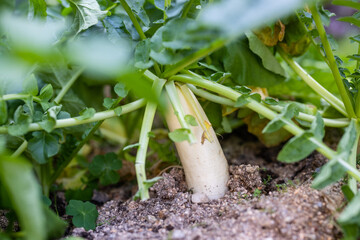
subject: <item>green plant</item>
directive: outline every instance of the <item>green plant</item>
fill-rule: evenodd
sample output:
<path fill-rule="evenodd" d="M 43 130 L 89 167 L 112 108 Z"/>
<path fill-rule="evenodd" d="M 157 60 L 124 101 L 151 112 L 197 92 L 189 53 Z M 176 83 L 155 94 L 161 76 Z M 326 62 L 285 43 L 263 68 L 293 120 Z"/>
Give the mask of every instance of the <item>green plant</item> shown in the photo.
<path fill-rule="evenodd" d="M 262 191 L 260 189 L 256 188 L 253 193 L 253 197 L 256 198 L 260 197 L 262 193 Z"/>
<path fill-rule="evenodd" d="M 352 71 L 344 67 L 341 59 L 333 54 L 331 43 L 323 27 L 322 19 L 327 19 L 330 15 L 320 7 L 310 3 L 311 12 L 299 10 L 289 18 L 284 17 L 304 5 L 300 0 L 279 0 L 270 5 L 265 1 L 201 1 L 197 0 L 181 1 L 99 1 L 69 0 L 47 5 L 44 0 L 16 1 L 6 0 L 1 2 L 0 47 L 0 156 L 0 190 L 8 194 L 2 194 L 0 206 L 14 212 L 23 229 L 22 235 L 28 239 L 47 239 L 53 234 L 44 230 L 49 209 L 43 211 L 39 183 L 43 194 L 48 197 L 54 184 L 61 182 L 63 174 L 71 171 L 71 163 L 76 165 L 75 177 L 82 192 L 99 184 L 115 184 L 119 179 L 116 171 L 122 167 L 118 155 L 130 156 L 123 152 L 96 156 L 91 162 L 81 161 L 80 152 L 91 138 L 99 136 L 99 130 L 106 119 L 118 117 L 126 124 L 124 150 L 137 147 L 135 165 L 139 190 L 137 196 L 143 200 L 149 198 L 148 188 L 160 178 L 146 179 L 146 157 L 156 111 L 165 112 L 170 130 L 169 138 L 175 142 L 180 156 L 201 158 L 196 151 L 210 152 L 207 147 L 214 143 L 219 147 L 212 125 L 231 131 L 230 117 L 222 116 L 221 107 L 226 106 L 236 110 L 251 109 L 240 114 L 253 112 L 270 121 L 258 132 L 259 136 L 276 132 L 283 128 L 295 136 L 283 148 L 278 157 L 280 161 L 288 163 L 299 161 L 316 150 L 330 159 L 314 180 L 313 187 L 322 188 L 348 175 L 348 184 L 354 196 L 339 219 L 347 238 L 356 238 L 359 231 L 358 219 L 360 215 L 357 186 L 360 174 L 356 167 L 356 151 L 360 131 L 358 125 L 360 99 L 358 95 L 359 65 L 359 52 L 349 57 L 356 61 Z M 227 166 L 223 157 L 209 173 L 222 169 L 220 177 L 207 176 L 206 170 L 193 182 L 189 179 L 192 174 L 185 169 L 189 184 L 195 192 L 210 198 L 219 198 L 226 192 Z M 325 85 L 336 85 L 334 94 L 308 74 L 290 55 L 300 55 L 306 51 L 311 41 L 316 57 L 309 59 L 327 64 L 331 72 L 325 76 L 332 78 Z M 73 216 L 73 225 L 95 228 L 96 212 L 93 205 L 70 200 L 67 212 Z M 274 43 L 270 49 L 258 36 L 264 23 L 280 19 L 288 30 L 282 43 Z M 323 143 L 324 126 L 347 128 L 335 152 Z M 272 96 L 282 97 L 282 88 L 302 101 L 280 101 L 260 94 L 244 85 L 267 88 Z M 193 93 L 212 103 L 206 110 L 210 120 L 204 114 Z M 352 1 L 335 0 L 334 4 L 346 5 L 359 10 L 359 4 Z M 203 187 L 209 182 L 222 188 L 213 195 Z M 358 12 L 354 16 L 340 19 L 358 25 Z M 105 85 L 113 87 L 106 96 L 99 91 Z M 36 211 L 37 219 L 30 222 L 29 211 Z M 63 223 L 54 217 L 54 225 L 64 228 Z M 23 203 L 34 204 L 34 208 L 20 208 Z M 360 44 L 359 36 L 353 36 L 352 40 Z M 89 211 L 92 219 L 88 222 L 85 218 Z M 84 210 L 80 213 L 76 211 L 75 204 Z M 320 99 L 325 99 L 327 105 L 322 107 Z M 144 107 L 144 113 L 140 112 L 132 113 Z M 221 148 L 217 148 L 218 155 L 222 156 Z M 303 82 L 295 81 L 296 77 L 302 78 Z M 286 80 L 288 74 L 292 75 L 291 80 Z M 15 176 L 18 182 L 9 181 Z M 76 194 L 68 192 L 68 198 Z M 138 135 L 138 143 L 133 143 Z"/>

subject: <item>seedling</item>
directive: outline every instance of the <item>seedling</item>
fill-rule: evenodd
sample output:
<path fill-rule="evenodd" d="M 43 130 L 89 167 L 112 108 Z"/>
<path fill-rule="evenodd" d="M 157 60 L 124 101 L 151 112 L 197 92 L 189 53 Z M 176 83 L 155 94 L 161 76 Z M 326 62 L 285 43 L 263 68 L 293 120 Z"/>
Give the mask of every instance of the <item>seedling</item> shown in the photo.
<path fill-rule="evenodd" d="M 256 188 L 253 193 L 253 197 L 256 198 L 260 197 L 262 193 L 262 191 L 258 188 Z"/>

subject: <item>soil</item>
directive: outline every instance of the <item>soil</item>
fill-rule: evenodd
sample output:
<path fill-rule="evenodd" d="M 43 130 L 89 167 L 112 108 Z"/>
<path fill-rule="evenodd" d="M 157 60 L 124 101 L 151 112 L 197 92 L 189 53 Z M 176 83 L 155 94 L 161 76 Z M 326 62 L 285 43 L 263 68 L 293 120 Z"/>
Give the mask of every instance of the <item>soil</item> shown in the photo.
<path fill-rule="evenodd" d="M 111 199 L 98 208 L 99 212 L 98 225 L 95 230 L 86 231 L 82 228 L 75 228 L 71 230 L 69 235 L 82 237 L 86 239 L 230 239 L 262 239 L 267 240 L 284 239 L 341 239 L 341 234 L 336 224 L 337 210 L 342 207 L 343 197 L 339 183 L 319 191 L 311 188 L 312 177 L 327 160 L 321 155 L 316 152 L 303 161 L 293 164 L 284 164 L 276 161 L 276 156 L 281 147 L 266 148 L 253 137 L 234 134 L 222 141 L 224 152 L 229 162 L 230 179 L 228 183 L 229 192 L 222 198 L 205 203 L 191 203 L 191 192 L 187 190 L 183 170 L 178 167 L 171 168 L 162 174 L 163 179 L 157 182 L 151 189 L 151 199 L 144 201 L 132 201 L 131 196 L 134 192 L 133 185 L 128 183 L 116 189 L 96 193 L 95 197 L 101 202 Z"/>

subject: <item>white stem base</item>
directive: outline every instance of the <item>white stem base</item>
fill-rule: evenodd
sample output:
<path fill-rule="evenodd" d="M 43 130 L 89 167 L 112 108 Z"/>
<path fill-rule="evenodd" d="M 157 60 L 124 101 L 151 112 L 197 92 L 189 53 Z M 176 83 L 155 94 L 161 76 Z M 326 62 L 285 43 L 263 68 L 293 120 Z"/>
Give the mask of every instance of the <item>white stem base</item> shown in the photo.
<path fill-rule="evenodd" d="M 202 201 L 217 199 L 224 196 L 224 195 L 227 190 L 227 182 L 229 178 L 228 164 L 213 128 L 211 126 L 209 130 L 211 136 L 212 142 L 203 139 L 204 130 L 200 126 L 190 127 L 196 139 L 196 143 L 191 144 L 187 141 L 179 142 L 175 143 L 181 162 L 184 168 L 188 188 L 193 191 L 194 195 L 193 200 L 197 202 L 204 202 Z M 171 132 L 181 127 L 170 103 L 166 117 L 166 121 Z M 186 100 L 179 88 L 177 89 L 184 112 L 193 116 L 196 116 L 192 108 Z M 203 114 L 205 121 L 209 122 L 201 106 L 192 93 L 195 100 L 196 106 Z"/>

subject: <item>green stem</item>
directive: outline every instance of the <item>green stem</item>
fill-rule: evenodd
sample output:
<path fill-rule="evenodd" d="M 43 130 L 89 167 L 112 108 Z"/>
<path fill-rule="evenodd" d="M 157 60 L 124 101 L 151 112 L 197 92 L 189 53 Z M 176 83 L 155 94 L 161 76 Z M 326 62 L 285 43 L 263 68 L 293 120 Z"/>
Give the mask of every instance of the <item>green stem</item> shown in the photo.
<path fill-rule="evenodd" d="M 139 35 L 141 40 L 145 40 L 147 38 L 142 29 L 139 23 L 136 18 L 136 17 L 129 6 L 126 2 L 125 0 L 120 0 L 121 3 L 124 9 L 130 18 L 135 28 Z M 154 68 L 157 75 L 160 76 L 162 72 L 157 62 L 154 61 Z"/>
<path fill-rule="evenodd" d="M 141 40 L 147 39 L 140 25 L 132 11 L 128 4 L 127 4 L 125 0 L 120 0 L 120 2 L 126 12 L 130 18 L 135 28 L 139 35 Z"/>
<path fill-rule="evenodd" d="M 79 120 L 75 117 L 76 118 L 72 118 L 62 119 L 56 120 L 56 123 L 54 127 L 55 129 L 76 126 L 84 124 L 89 123 L 95 122 L 118 116 L 116 112 L 113 110 L 108 110 L 101 112 L 95 113 L 93 117 L 89 118 L 90 119 Z M 133 111 L 138 109 L 142 107 L 147 103 L 144 99 L 141 99 L 122 106 L 122 115 Z M 41 126 L 37 123 L 33 123 L 29 125 L 29 129 L 28 130 L 29 132 L 43 130 Z M 0 127 L 0 134 L 7 134 L 8 132 L 8 128 L 4 126 L 5 127 Z"/>
<path fill-rule="evenodd" d="M 310 7 L 312 15 L 318 31 L 319 32 L 319 36 L 324 47 L 324 48 L 329 64 L 331 70 L 337 86 L 349 117 L 353 118 L 356 117 L 353 105 L 348 93 L 344 85 L 338 68 L 331 48 L 330 44 L 328 40 L 327 35 L 318 12 L 316 5 L 314 3 L 314 5 Z"/>
<path fill-rule="evenodd" d="M 61 90 L 58 94 L 56 98 L 54 100 L 55 103 L 58 104 L 60 103 L 62 99 L 69 90 L 71 87 L 75 82 L 84 70 L 86 68 L 81 67 L 76 71 L 68 82 L 63 86 Z"/>
<path fill-rule="evenodd" d="M 356 69 L 359 69 L 360 64 L 360 60 L 358 58 L 356 61 Z M 360 55 L 360 43 L 358 43 L 358 55 Z"/>
<path fill-rule="evenodd" d="M 356 95 L 355 104 L 355 111 L 358 117 L 360 114 L 360 95 L 359 91 Z M 356 63 L 356 67 L 355 72 L 358 68 L 359 69 L 360 60 L 357 60 Z M 360 54 L 360 44 L 359 42 L 358 51 L 359 56 Z"/>
<path fill-rule="evenodd" d="M 101 135 L 113 142 L 114 142 L 121 146 L 125 144 L 127 140 L 125 137 L 121 136 L 119 136 L 119 134 L 106 128 L 104 128 L 100 127 L 100 129 Z"/>
<path fill-rule="evenodd" d="M 165 86 L 168 97 L 173 108 L 175 114 L 182 128 L 190 129 L 190 133 L 188 135 L 188 140 L 190 144 L 195 143 L 196 139 L 194 135 L 191 131 L 191 129 L 190 125 L 186 122 L 185 118 L 185 114 L 182 105 L 178 92 L 173 81 L 168 81 Z"/>
<path fill-rule="evenodd" d="M 349 125 L 350 121 L 348 118 L 341 118 L 335 119 L 323 118 L 325 126 L 332 127 L 341 128 L 346 127 Z M 295 118 L 298 119 L 303 120 L 308 122 L 312 122 L 317 118 L 313 115 L 308 114 L 301 112 L 299 112 L 299 115 Z M 268 107 L 273 110 L 280 112 L 285 108 L 283 107 L 278 105 L 274 106 L 269 105 Z"/>
<path fill-rule="evenodd" d="M 161 76 L 162 72 L 159 65 L 158 64 L 158 63 L 153 60 L 154 62 L 154 67 L 155 71 L 158 76 Z"/>
<path fill-rule="evenodd" d="M 106 118 L 97 118 L 96 121 L 91 121 L 94 122 L 98 122 L 91 129 L 90 131 L 85 137 L 76 147 L 72 152 L 70 156 L 66 159 L 58 166 L 56 170 L 50 178 L 48 182 L 50 186 L 53 184 L 73 158 L 75 158 L 78 153 L 81 149 L 90 139 L 93 135 L 98 129 L 101 126 L 105 119 L 110 118 L 108 117 Z M 135 110 L 145 105 L 145 100 L 141 99 L 134 102 L 122 106 L 122 114 L 126 114 L 127 113 Z M 112 105 L 111 107 L 112 109 L 116 107 L 120 102 L 123 98 L 118 98 Z M 105 111 L 107 112 L 111 112 L 116 113 L 112 110 Z M 95 114 L 92 119 L 95 120 L 94 118 L 96 114 Z M 111 117 L 113 117 L 117 116 L 115 113 L 115 115 Z M 67 120 L 69 119 L 64 119 Z"/>
<path fill-rule="evenodd" d="M 284 53 L 280 48 L 278 52 L 281 56 L 293 70 L 296 73 L 303 79 L 306 84 L 327 101 L 336 109 L 341 113 L 346 116 L 348 116 L 348 114 L 346 110 L 342 101 L 332 94 L 326 89 L 322 86 L 295 61 Z"/>
<path fill-rule="evenodd" d="M 16 100 L 20 99 L 21 100 L 25 100 L 30 97 L 32 96 L 34 101 L 37 102 L 41 102 L 41 99 L 39 97 L 33 96 L 29 94 L 6 94 L 8 95 L 3 95 L 2 98 L 4 101 L 12 100 Z"/>
<path fill-rule="evenodd" d="M 191 8 L 191 7 L 193 4 L 194 0 L 189 0 L 188 2 L 183 9 L 183 11 L 181 17 L 182 18 L 186 18 L 188 13 Z"/>
<path fill-rule="evenodd" d="M 355 168 L 356 168 L 357 162 L 357 151 L 360 134 L 360 130 L 359 125 L 355 119 L 352 119 L 352 121 L 355 121 L 356 129 L 356 138 L 349 160 L 349 164 Z M 351 176 L 350 175 L 348 182 L 350 188 L 356 196 L 357 192 L 357 183 L 355 178 Z"/>
<path fill-rule="evenodd" d="M 28 143 L 25 139 L 24 141 L 12 155 L 12 157 L 17 157 L 19 156 L 26 150 Z"/>
<path fill-rule="evenodd" d="M 193 84 L 211 91 L 235 101 L 241 96 L 241 94 L 232 89 L 217 83 L 204 79 L 200 76 L 196 74 L 189 71 L 185 71 L 190 74 L 182 75 L 177 75 L 170 78 L 170 80 Z M 270 120 L 271 120 L 278 116 L 278 114 L 255 100 L 249 99 L 250 102 L 245 106 L 260 114 Z M 322 142 L 312 136 L 309 140 L 319 147 L 316 150 L 321 153 L 329 159 L 332 159 L 338 154 Z M 290 120 L 286 119 L 282 119 L 285 125 L 282 127 L 294 135 L 299 135 L 304 133 L 304 130 L 302 129 Z M 341 160 L 337 160 L 341 165 L 347 169 L 348 174 L 354 177 L 358 181 L 360 181 L 360 173 L 357 169 L 350 165 L 344 160 L 340 159 Z"/>
<path fill-rule="evenodd" d="M 329 63 L 326 57 L 322 51 L 320 47 L 316 42 L 314 38 L 312 36 L 310 32 L 305 24 L 300 25 L 302 26 L 305 31 L 306 31 L 309 38 L 316 49 L 320 55 L 326 63 L 328 66 L 329 64 Z M 298 13 L 296 11 L 296 15 L 300 22 L 301 22 L 300 18 Z"/>
<path fill-rule="evenodd" d="M 223 105 L 234 107 L 235 102 L 223 97 L 210 93 L 209 92 L 202 89 L 197 88 L 193 85 L 189 84 L 186 85 L 197 95 L 207 100 Z M 349 125 L 349 119 L 347 118 L 331 119 L 327 118 L 323 118 L 325 126 L 340 128 L 341 128 L 345 127 Z M 299 111 L 299 115 L 295 118 L 309 122 L 313 122 L 315 120 L 315 116 L 308 114 L 300 112 Z M 274 106 L 269 105 L 268 107 L 280 113 L 283 109 L 284 108 L 278 105 Z"/>
<path fill-rule="evenodd" d="M 136 156 L 135 164 L 136 174 L 139 190 L 138 189 L 140 196 L 141 200 L 145 200 L 149 198 L 148 188 L 145 183 L 146 181 L 146 172 L 145 165 L 147 149 L 148 149 L 149 137 L 148 133 L 151 131 L 152 126 L 157 107 L 157 103 L 153 102 L 148 102 L 146 106 L 140 133 L 139 144 L 138 150 Z M 165 80 L 157 78 L 153 84 L 153 88 L 158 96 L 160 94 L 162 89 L 165 83 Z"/>
<path fill-rule="evenodd" d="M 225 105 L 229 106 L 234 107 L 235 102 L 223 97 L 209 93 L 209 92 L 202 89 L 197 88 L 193 85 L 191 84 L 187 84 L 187 85 L 191 90 L 193 93 L 203 98 L 218 104 Z"/>
<path fill-rule="evenodd" d="M 117 7 L 118 3 L 119 2 L 115 2 L 115 3 L 106 9 L 106 11 L 110 11 L 116 7 Z"/>
<path fill-rule="evenodd" d="M 177 63 L 167 68 L 163 73 L 163 78 L 168 78 L 172 76 L 180 71 L 184 69 L 188 66 L 194 63 L 200 59 L 223 47 L 228 41 L 228 40 L 221 39 L 216 41 L 215 41 L 209 45 L 209 46 L 199 50 L 196 52 L 186 57 Z"/>

